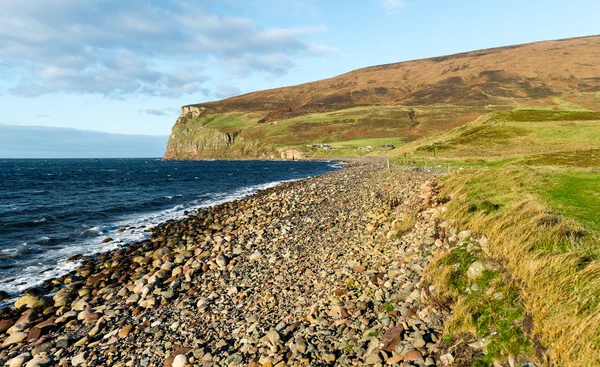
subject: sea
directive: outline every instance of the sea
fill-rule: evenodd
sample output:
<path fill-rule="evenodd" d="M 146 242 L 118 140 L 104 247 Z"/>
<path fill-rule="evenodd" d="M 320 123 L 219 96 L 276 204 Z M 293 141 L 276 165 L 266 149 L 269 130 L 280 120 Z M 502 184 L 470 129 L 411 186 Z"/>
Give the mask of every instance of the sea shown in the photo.
<path fill-rule="evenodd" d="M 167 161 L 160 159 L 137 159 L 0 159 L 0 289 L 13 295 L 40 284 L 44 281 L 67 273 L 79 265 L 77 261 L 66 261 L 75 255 L 89 255 L 114 249 L 145 238 L 149 234 L 148 229 L 166 220 L 182 218 L 194 210 L 241 198 L 284 182 L 306 178 L 339 169 L 339 164 L 332 162 L 307 161 Z M 109 237 L 115 241 L 103 243 Z"/>

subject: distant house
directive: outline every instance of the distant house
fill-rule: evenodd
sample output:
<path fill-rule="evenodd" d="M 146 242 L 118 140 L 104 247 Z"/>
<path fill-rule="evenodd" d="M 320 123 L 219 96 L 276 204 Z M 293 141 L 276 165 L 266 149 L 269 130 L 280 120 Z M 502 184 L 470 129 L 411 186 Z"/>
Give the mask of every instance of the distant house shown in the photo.
<path fill-rule="evenodd" d="M 330 150 L 332 149 L 330 145 L 322 143 L 317 143 L 313 144 L 308 144 L 307 147 L 318 148 L 322 148 L 324 150 Z"/>

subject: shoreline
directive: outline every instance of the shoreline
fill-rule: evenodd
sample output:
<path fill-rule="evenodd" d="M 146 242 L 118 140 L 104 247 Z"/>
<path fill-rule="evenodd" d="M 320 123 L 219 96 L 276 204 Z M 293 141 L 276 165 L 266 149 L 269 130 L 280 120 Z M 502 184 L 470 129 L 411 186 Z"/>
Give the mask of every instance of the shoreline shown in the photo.
<path fill-rule="evenodd" d="M 19 241 L 13 238 L 13 243 L 21 243 L 21 247 L 15 246 L 14 267 L 12 272 L 6 271 L 2 273 L 3 283 L 0 289 L 0 306 L 8 304 L 29 288 L 42 286 L 44 281 L 59 277 L 74 270 L 78 265 L 72 261 L 82 256 L 86 257 L 95 256 L 126 246 L 131 243 L 141 241 L 149 235 L 147 231 L 169 219 L 180 220 L 197 209 L 239 199 L 283 182 L 305 178 L 309 175 L 339 169 L 340 165 L 336 161 L 331 163 L 283 164 L 293 170 L 293 174 L 275 173 L 254 179 L 232 183 L 233 188 L 224 188 L 219 191 L 218 186 L 203 184 L 200 195 L 194 196 L 193 189 L 181 189 L 165 190 L 169 196 L 158 196 L 149 203 L 137 201 L 147 207 L 141 207 L 121 213 L 112 211 L 110 215 L 82 220 L 81 229 L 75 227 L 73 221 L 64 223 L 54 217 L 52 212 L 45 213 L 39 222 L 54 223 L 54 228 L 39 227 L 29 233 L 25 231 L 17 232 Z M 27 245 L 35 247 L 43 246 L 51 240 L 54 248 L 42 256 L 28 247 L 20 254 L 21 249 Z M 248 163 L 250 167 L 263 166 L 259 163 Z M 319 167 L 313 174 L 311 169 L 303 169 L 306 167 Z M 220 167 L 221 163 L 215 162 L 208 167 Z M 55 230 L 60 226 L 64 226 L 68 231 Z M 58 243 L 56 239 L 63 237 L 68 239 Z M 25 217 L 22 221 L 33 220 Z M 194 183 L 190 183 L 187 187 L 193 187 Z"/>
<path fill-rule="evenodd" d="M 400 363 L 408 357 L 424 363 L 440 361 L 435 341 L 440 337 L 443 313 L 421 304 L 420 277 L 427 262 L 418 247 L 422 245 L 413 234 L 408 242 L 396 236 L 392 212 L 409 213 L 422 206 L 421 187 L 436 174 L 407 170 L 387 171 L 382 160 L 365 163 L 350 162 L 341 170 L 281 184 L 240 199 L 201 209 L 180 220 L 169 220 L 154 227 L 148 239 L 82 261 L 82 266 L 69 275 L 50 281 L 55 287 L 50 296 L 31 294 L 21 297 L 16 304 L 21 309 L 2 313 L 0 362 L 23 360 L 57 364 L 88 365 L 173 365 L 173 359 L 180 354 L 191 365 L 271 365 L 330 364 L 353 365 L 384 363 L 386 358 L 394 358 Z M 333 330 L 354 331 L 344 347 L 333 343 L 311 345 L 311 336 L 323 336 L 326 329 L 335 337 Z M 409 326 L 419 311 L 423 316 L 423 330 Z M 378 241 L 393 242 L 387 250 L 389 258 L 383 257 Z M 406 270 L 403 261 L 413 258 L 409 276 L 401 276 Z M 380 338 L 394 339 L 380 352 Z M 400 290 L 405 300 L 394 299 L 391 289 Z M 401 342 L 398 334 L 401 327 L 409 342 Z M 403 191 L 404 201 L 390 196 Z M 397 182 L 388 178 L 392 174 L 405 179 Z M 389 315 L 380 320 L 381 306 Z M 144 346 L 159 346 L 156 354 Z M 392 269 L 381 272 L 384 263 Z M 137 338 L 147 341 L 139 345 Z"/>

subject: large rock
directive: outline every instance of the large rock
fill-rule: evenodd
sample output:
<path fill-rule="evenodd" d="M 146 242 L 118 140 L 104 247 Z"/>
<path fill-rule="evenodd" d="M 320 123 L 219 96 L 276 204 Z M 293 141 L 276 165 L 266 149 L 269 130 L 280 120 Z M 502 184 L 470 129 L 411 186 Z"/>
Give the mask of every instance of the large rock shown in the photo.
<path fill-rule="evenodd" d="M 13 344 L 17 344 L 23 341 L 28 337 L 28 333 L 22 332 L 16 332 L 9 336 L 3 343 L 3 347 L 8 346 Z"/>
<path fill-rule="evenodd" d="M 24 295 L 18 299 L 15 303 L 15 308 L 20 309 L 24 308 L 35 309 L 43 308 L 47 307 L 51 304 L 51 300 L 47 297 L 32 295 Z"/>
<path fill-rule="evenodd" d="M 31 359 L 31 355 L 29 352 L 25 352 L 7 361 L 5 365 L 9 367 L 21 367 L 23 364 Z"/>

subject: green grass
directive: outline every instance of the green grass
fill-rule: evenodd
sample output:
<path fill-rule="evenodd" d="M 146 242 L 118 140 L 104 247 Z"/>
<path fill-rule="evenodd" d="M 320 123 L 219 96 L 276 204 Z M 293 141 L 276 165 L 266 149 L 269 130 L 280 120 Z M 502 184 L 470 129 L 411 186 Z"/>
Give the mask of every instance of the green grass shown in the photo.
<path fill-rule="evenodd" d="M 525 311 L 525 307 L 518 287 L 511 282 L 506 280 L 498 270 L 486 269 L 480 277 L 473 279 L 467 278 L 467 270 L 476 261 L 482 261 L 484 255 L 480 249 L 471 245 L 464 244 L 455 248 L 435 264 L 434 270 L 430 270 L 429 276 L 436 278 L 438 289 L 447 289 L 445 296 L 451 298 L 456 312 L 446 325 L 448 335 L 450 340 L 460 340 L 460 334 L 470 330 L 476 338 L 487 338 L 489 342 L 483 356 L 474 359 L 471 363 L 478 366 L 493 366 L 494 360 L 506 360 L 509 355 L 515 356 L 528 355 L 531 351 L 531 342 L 521 326 Z"/>
<path fill-rule="evenodd" d="M 552 208 L 568 217 L 573 218 L 582 223 L 591 229 L 600 232 L 600 172 L 570 171 L 568 172 L 554 172 L 545 174 L 543 182 L 538 189 L 542 196 Z"/>
<path fill-rule="evenodd" d="M 505 289 L 509 302 L 518 308 L 507 308 L 490 300 L 476 307 L 459 292 L 469 286 L 468 280 L 459 275 L 473 258 L 470 254 L 459 251 L 442 262 L 446 264 L 459 264 L 445 273 L 434 265 L 430 267 L 437 288 L 466 299 L 453 308 L 453 321 L 448 324 L 452 333 L 468 330 L 479 336 L 490 324 L 499 334 L 498 345 L 488 344 L 488 353 L 515 348 L 521 343 L 526 346 L 528 342 L 520 340 L 522 333 L 512 334 L 522 314 L 519 301 L 532 316 L 533 330 L 555 364 L 563 366 L 587 366 L 600 364 L 600 330 L 597 326 L 600 319 L 600 250 L 598 243 L 600 225 L 600 172 L 596 170 L 579 170 L 542 167 L 528 168 L 514 162 L 504 167 L 490 168 L 475 167 L 456 171 L 444 177 L 442 194 L 453 198 L 447 204 L 446 216 L 455 220 L 459 228 L 467 228 L 488 237 L 488 251 L 484 257 L 499 260 L 516 282 L 500 282 L 504 284 L 514 284 L 515 290 Z M 489 278 L 488 286 L 496 287 L 494 277 Z M 516 289 L 523 295 L 522 300 L 517 296 Z M 508 337 L 502 337 L 505 329 Z"/>
<path fill-rule="evenodd" d="M 239 113 L 229 113 L 231 114 L 219 115 L 209 115 L 202 117 L 200 117 L 198 122 L 204 126 L 225 131 L 240 130 L 255 125 L 258 119 L 257 117 L 253 118 L 245 114 Z"/>

